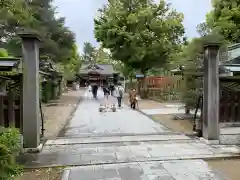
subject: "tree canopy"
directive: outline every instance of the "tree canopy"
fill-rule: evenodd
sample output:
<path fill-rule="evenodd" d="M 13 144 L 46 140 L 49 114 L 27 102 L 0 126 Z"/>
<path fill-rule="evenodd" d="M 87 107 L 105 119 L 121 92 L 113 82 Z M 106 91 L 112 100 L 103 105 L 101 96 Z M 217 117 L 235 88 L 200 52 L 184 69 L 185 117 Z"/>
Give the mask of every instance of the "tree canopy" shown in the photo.
<path fill-rule="evenodd" d="M 137 0 L 133 1 L 125 0 L 110 0 L 108 4 L 99 10 L 100 15 L 94 20 L 95 26 L 95 36 L 98 42 L 101 42 L 103 47 L 108 49 L 111 51 L 113 59 L 119 60 L 126 65 L 139 70 L 145 74 L 150 69 L 155 66 L 161 66 L 166 63 L 171 53 L 178 49 L 179 45 L 182 41 L 182 37 L 184 33 L 184 28 L 182 24 L 183 18 L 183 14 L 177 12 L 170 7 L 170 5 L 161 0 L 159 4 L 157 4 L 151 0 Z"/>
<path fill-rule="evenodd" d="M 96 63 L 103 64 L 112 64 L 113 62 L 112 57 L 111 59 L 111 54 L 106 51 L 108 50 L 106 50 L 102 47 L 101 47 L 97 50 L 96 55 Z"/>
<path fill-rule="evenodd" d="M 207 14 L 206 18 L 206 22 L 209 29 L 222 35 L 225 39 L 226 40 L 233 43 L 237 43 L 240 42 L 240 30 L 239 32 L 240 26 L 239 22 L 240 16 L 240 0 L 231 0 L 233 1 L 225 0 L 212 0 L 212 2 L 213 10 L 209 13 Z"/>
<path fill-rule="evenodd" d="M 41 41 L 40 52 L 40 56 L 49 59 L 50 59 L 56 63 L 61 63 L 65 67 L 71 67 L 75 70 L 77 66 L 79 66 L 80 62 L 75 62 L 81 60 L 77 50 L 75 39 L 75 35 L 69 28 L 65 26 L 65 19 L 62 17 L 56 17 L 56 7 L 53 6 L 52 1 L 54 0 L 33 0 L 29 1 L 23 0 L 0 0 L 0 48 L 7 49 L 9 54 L 18 57 L 22 55 L 21 48 L 21 40 L 17 33 L 24 31 L 28 32 L 28 31 L 36 33 L 40 37 Z"/>
<path fill-rule="evenodd" d="M 8 53 L 6 49 L 0 48 L 0 57 L 8 57 Z"/>
<path fill-rule="evenodd" d="M 89 42 L 84 42 L 83 53 L 83 55 L 84 61 L 89 62 L 93 59 L 95 58 L 96 48 Z"/>
<path fill-rule="evenodd" d="M 56 19 L 56 8 L 52 4 L 52 0 L 33 0 L 29 1 L 21 0 L 5 0 L 1 1 L 0 16 L 0 36 L 1 47 L 8 49 L 9 53 L 13 55 L 17 56 L 21 55 L 21 43 L 20 39 L 17 35 L 17 33 L 23 31 L 27 31 L 36 32 L 40 37 L 42 41 L 40 50 L 40 54 L 47 57 L 56 62 L 62 62 L 64 63 L 70 60 L 75 42 L 75 37 L 74 33 L 69 30 L 65 25 L 65 19 L 61 17 Z"/>

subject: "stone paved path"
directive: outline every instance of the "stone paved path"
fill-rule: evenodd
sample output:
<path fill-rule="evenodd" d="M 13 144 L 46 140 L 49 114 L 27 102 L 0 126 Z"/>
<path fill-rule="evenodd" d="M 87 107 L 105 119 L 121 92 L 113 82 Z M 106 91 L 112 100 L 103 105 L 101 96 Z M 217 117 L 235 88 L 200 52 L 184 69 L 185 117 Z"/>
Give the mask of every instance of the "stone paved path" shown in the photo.
<path fill-rule="evenodd" d="M 77 110 L 70 124 L 66 127 L 66 131 L 65 136 L 68 137 L 96 136 L 105 136 L 116 135 L 133 134 L 131 135 L 140 134 L 156 134 L 170 132 L 170 130 L 163 126 L 152 121 L 147 117 L 142 115 L 137 111 L 132 111 L 129 107 L 124 107 L 124 109 L 120 109 L 116 112 L 104 112 L 102 113 L 98 112 L 99 104 L 94 100 L 88 100 L 81 104 Z"/>
<path fill-rule="evenodd" d="M 206 162 L 197 160 L 190 160 L 186 161 L 168 161 L 140 163 L 115 164 L 105 165 L 99 165 L 88 167 L 76 167 L 69 169 L 65 169 L 64 179 L 77 180 L 138 180 L 224 180 L 223 175 L 219 172 L 214 172 L 210 170 Z"/>
<path fill-rule="evenodd" d="M 154 179 L 169 180 L 225 180 L 224 176 L 217 172 L 213 172 L 201 158 L 208 158 L 237 156 L 240 150 L 237 146 L 210 146 L 198 140 L 173 132 L 160 124 L 156 123 L 146 116 L 125 106 L 123 109 L 120 109 L 116 112 L 108 112 L 102 113 L 98 112 L 99 102 L 90 100 L 81 102 L 73 118 L 67 126 L 65 130 L 65 136 L 47 141 L 41 153 L 37 154 L 30 154 L 25 164 L 26 167 L 73 166 L 77 167 L 66 168 L 63 175 L 62 180 L 150 180 Z"/>

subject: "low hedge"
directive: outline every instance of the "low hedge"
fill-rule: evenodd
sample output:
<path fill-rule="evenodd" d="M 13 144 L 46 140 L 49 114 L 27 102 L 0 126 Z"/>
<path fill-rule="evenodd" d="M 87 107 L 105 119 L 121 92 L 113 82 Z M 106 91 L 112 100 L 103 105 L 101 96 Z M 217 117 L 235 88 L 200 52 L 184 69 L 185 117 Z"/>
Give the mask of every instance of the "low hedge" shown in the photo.
<path fill-rule="evenodd" d="M 19 132 L 17 129 L 7 128 L 1 128 L 0 126 L 0 180 L 6 180 L 11 179 L 15 176 L 22 172 L 22 168 L 16 163 L 16 156 L 20 153 L 21 149 L 20 133 Z"/>

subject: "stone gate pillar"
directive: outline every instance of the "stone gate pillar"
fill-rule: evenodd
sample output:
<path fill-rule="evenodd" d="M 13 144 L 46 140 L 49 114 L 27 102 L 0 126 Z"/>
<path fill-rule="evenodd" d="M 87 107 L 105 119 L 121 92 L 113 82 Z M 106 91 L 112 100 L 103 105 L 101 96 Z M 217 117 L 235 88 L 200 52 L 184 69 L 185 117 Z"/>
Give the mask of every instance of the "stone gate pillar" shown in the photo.
<path fill-rule="evenodd" d="M 40 143 L 40 132 L 39 99 L 39 40 L 37 36 L 32 34 L 19 34 L 22 39 L 23 66 L 23 148 L 37 148 Z"/>
<path fill-rule="evenodd" d="M 220 44 L 216 43 L 213 43 L 209 44 L 205 44 L 204 47 L 204 80 L 203 107 L 203 135 L 204 139 L 209 140 L 219 140 L 219 60 L 218 53 L 220 45 Z"/>

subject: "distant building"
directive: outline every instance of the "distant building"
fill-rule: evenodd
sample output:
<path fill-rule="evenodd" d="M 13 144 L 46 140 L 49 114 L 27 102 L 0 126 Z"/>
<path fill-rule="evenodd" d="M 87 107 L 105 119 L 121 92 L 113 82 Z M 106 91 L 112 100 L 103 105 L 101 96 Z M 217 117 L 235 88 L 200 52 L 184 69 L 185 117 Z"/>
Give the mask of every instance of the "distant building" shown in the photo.
<path fill-rule="evenodd" d="M 85 86 L 86 82 L 88 84 L 92 84 L 94 83 L 100 85 L 102 85 L 108 83 L 116 83 L 118 80 L 119 73 L 114 70 L 113 65 L 109 64 L 94 64 L 88 63 L 90 64 L 84 64 L 80 69 L 76 76 L 77 76 L 77 80 L 80 82 L 80 86 Z"/>
<path fill-rule="evenodd" d="M 238 44 L 229 45 L 228 48 L 228 56 L 227 60 L 221 63 L 220 66 L 221 66 L 226 69 L 226 70 L 230 72 L 230 75 L 228 72 L 228 75 L 233 76 L 240 75 L 240 43 L 236 43 Z"/>

